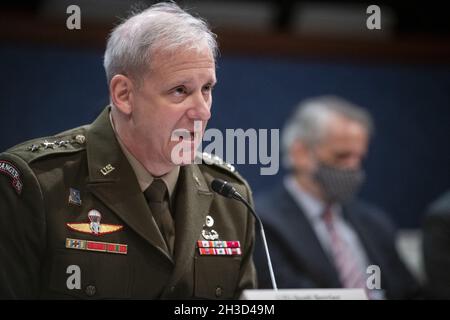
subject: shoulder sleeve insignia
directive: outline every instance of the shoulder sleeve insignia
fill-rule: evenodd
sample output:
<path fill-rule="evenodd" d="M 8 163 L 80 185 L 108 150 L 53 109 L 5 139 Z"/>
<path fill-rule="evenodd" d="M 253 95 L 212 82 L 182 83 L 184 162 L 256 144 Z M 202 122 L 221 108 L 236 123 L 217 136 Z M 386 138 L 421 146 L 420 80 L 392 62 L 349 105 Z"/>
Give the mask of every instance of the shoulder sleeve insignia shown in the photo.
<path fill-rule="evenodd" d="M 21 179 L 21 174 L 20 172 L 11 162 L 3 160 L 0 160 L 0 173 L 9 176 L 11 180 L 11 184 L 17 193 L 18 194 L 20 195 L 22 191 L 23 185 L 23 183 Z"/>

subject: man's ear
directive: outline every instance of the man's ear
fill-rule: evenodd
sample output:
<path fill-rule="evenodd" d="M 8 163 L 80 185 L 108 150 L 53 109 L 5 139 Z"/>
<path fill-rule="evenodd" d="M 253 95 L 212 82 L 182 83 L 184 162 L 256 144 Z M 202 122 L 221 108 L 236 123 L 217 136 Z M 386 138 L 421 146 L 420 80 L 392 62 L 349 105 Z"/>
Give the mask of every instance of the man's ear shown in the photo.
<path fill-rule="evenodd" d="M 129 78 L 124 75 L 118 74 L 113 77 L 110 82 L 110 91 L 111 99 L 113 103 L 117 108 L 121 112 L 127 115 L 130 115 L 132 111 L 132 105 L 131 101 L 132 95 L 133 83 L 130 78 Z"/>
<path fill-rule="evenodd" d="M 311 152 L 309 147 L 302 141 L 298 139 L 292 143 L 290 148 L 289 150 L 289 154 L 293 167 L 297 170 L 304 171 L 310 169 L 311 165 Z"/>

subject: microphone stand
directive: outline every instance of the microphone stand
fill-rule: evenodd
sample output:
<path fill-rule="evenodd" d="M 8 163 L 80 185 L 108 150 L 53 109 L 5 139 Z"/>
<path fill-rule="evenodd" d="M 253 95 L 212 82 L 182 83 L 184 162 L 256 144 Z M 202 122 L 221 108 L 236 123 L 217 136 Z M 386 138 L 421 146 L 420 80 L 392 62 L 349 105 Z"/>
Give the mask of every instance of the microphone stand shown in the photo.
<path fill-rule="evenodd" d="M 259 226 L 261 237 L 263 242 L 264 248 L 266 254 L 267 262 L 273 289 L 278 292 L 278 288 L 277 286 L 273 269 L 269 251 L 267 243 L 263 226 L 262 222 L 259 217 L 249 203 L 236 191 L 232 195 L 233 198 L 245 204 L 255 218 Z"/>

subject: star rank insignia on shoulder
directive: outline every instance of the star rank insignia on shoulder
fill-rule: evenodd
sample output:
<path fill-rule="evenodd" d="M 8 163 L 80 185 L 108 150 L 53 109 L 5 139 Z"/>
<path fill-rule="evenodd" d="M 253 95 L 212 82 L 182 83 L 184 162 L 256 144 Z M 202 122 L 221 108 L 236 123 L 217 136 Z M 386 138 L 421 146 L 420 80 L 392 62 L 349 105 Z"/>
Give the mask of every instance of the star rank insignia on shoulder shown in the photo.
<path fill-rule="evenodd" d="M 38 142 L 35 140 L 32 144 L 28 146 L 27 150 L 34 153 L 43 150 L 52 149 L 50 150 L 66 149 L 70 146 L 79 145 L 84 145 L 86 141 L 86 137 L 82 134 L 78 134 L 70 138 L 71 137 L 57 139 L 45 138 L 42 142 Z"/>
<path fill-rule="evenodd" d="M 250 188 L 246 180 L 240 175 L 235 166 L 231 164 L 226 162 L 219 156 L 210 154 L 206 152 L 200 153 L 200 152 L 196 154 L 196 163 L 203 164 L 217 168 L 229 174 L 240 181 L 241 183 L 245 184 L 250 191 Z"/>
<path fill-rule="evenodd" d="M 216 165 L 226 169 L 232 172 L 236 172 L 236 168 L 231 164 L 226 162 L 220 157 L 219 156 L 210 154 L 204 151 L 201 155 L 197 155 L 202 158 L 200 159 L 203 161 L 207 164 L 212 165 Z"/>

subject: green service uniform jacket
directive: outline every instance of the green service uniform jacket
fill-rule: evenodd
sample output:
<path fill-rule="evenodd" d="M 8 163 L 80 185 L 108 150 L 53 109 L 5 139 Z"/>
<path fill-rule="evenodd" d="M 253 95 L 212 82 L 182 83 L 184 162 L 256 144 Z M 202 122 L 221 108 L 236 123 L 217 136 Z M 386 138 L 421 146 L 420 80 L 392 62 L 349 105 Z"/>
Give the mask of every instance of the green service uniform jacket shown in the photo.
<path fill-rule="evenodd" d="M 175 252 L 173 257 L 167 253 L 164 240 L 140 189 L 135 174 L 120 147 L 109 120 L 107 107 L 94 123 L 64 132 L 55 136 L 25 142 L 0 154 L 0 298 L 26 298 L 153 299 L 226 299 L 239 298 L 242 290 L 256 287 L 256 278 L 252 255 L 254 243 L 254 219 L 243 204 L 211 192 L 210 184 L 214 178 L 219 178 L 231 182 L 244 197 L 253 204 L 251 192 L 246 181 L 235 172 L 232 166 L 221 162 L 215 157 L 205 155 L 209 163 L 194 164 L 181 167 L 175 194 Z M 100 219 L 91 217 L 92 209 L 100 213 Z"/>

